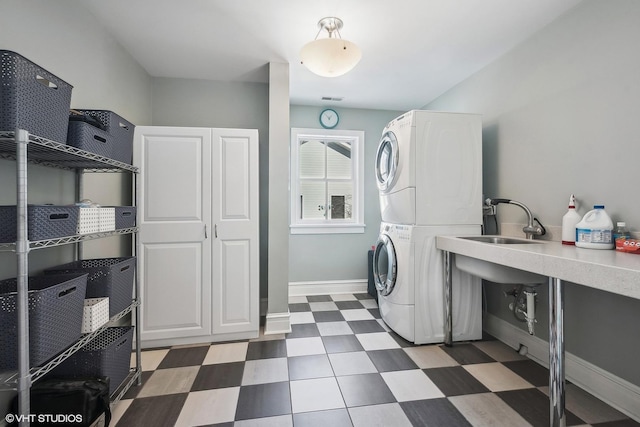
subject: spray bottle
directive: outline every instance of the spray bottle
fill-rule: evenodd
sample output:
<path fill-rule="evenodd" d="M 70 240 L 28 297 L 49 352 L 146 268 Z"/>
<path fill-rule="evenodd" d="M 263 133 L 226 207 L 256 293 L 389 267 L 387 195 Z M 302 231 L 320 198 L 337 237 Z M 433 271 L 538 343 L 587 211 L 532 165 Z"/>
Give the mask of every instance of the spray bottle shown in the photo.
<path fill-rule="evenodd" d="M 576 224 L 581 221 L 582 217 L 577 213 L 575 206 L 576 197 L 572 194 L 569 200 L 569 204 L 567 213 L 563 216 L 562 223 L 562 245 L 575 245 L 576 233 Z"/>

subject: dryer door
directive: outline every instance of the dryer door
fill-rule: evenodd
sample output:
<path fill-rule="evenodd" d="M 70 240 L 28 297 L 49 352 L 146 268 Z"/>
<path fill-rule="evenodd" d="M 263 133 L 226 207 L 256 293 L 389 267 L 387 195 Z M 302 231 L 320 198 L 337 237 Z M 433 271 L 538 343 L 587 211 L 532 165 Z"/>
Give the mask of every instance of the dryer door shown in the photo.
<path fill-rule="evenodd" d="M 397 172 L 399 156 L 397 138 L 393 132 L 386 132 L 382 137 L 378 147 L 376 158 L 376 174 L 377 184 L 380 191 L 385 192 L 391 189 L 395 183 Z"/>
<path fill-rule="evenodd" d="M 381 234 L 378 239 L 374 253 L 373 262 L 373 273 L 375 286 L 382 296 L 388 296 L 393 290 L 396 282 L 397 266 L 395 248 L 389 236 L 385 234 Z"/>

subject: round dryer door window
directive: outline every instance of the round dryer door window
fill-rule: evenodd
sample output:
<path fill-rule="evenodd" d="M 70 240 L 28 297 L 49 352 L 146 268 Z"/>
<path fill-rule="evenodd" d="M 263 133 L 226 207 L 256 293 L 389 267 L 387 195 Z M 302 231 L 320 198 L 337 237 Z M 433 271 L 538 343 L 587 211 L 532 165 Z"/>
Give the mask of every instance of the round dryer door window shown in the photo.
<path fill-rule="evenodd" d="M 378 239 L 374 253 L 373 260 L 373 273 L 375 286 L 382 296 L 387 296 L 393 291 L 396 280 L 397 267 L 395 250 L 392 241 L 388 236 L 383 234 Z"/>
<path fill-rule="evenodd" d="M 394 185 L 395 181 L 398 164 L 398 145 L 396 137 L 393 132 L 386 132 L 382 137 L 378 147 L 376 158 L 376 175 L 378 188 L 382 191 L 386 191 Z"/>

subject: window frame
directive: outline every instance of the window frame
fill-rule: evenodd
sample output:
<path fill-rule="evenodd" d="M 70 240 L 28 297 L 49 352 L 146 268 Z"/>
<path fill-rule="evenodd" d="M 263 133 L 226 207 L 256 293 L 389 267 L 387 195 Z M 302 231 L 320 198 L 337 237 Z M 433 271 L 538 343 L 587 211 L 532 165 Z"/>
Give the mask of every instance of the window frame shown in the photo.
<path fill-rule="evenodd" d="M 291 128 L 290 158 L 290 234 L 336 234 L 365 233 L 364 212 L 364 142 L 365 132 L 356 130 L 317 129 L 305 128 Z M 350 142 L 352 147 L 352 171 L 353 193 L 352 219 L 301 219 L 301 208 L 298 202 L 300 195 L 299 157 L 300 140 L 317 140 L 336 139 Z M 325 180 L 329 179 L 325 176 Z"/>

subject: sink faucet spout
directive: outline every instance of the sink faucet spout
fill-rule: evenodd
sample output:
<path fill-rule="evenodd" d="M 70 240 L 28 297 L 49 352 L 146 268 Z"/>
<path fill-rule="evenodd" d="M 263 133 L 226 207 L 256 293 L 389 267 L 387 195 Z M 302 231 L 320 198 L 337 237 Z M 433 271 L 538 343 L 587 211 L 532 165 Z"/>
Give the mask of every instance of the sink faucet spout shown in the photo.
<path fill-rule="evenodd" d="M 492 199 L 488 199 L 487 202 L 492 205 L 496 206 L 499 204 L 510 204 L 518 206 L 524 210 L 527 216 L 527 225 L 523 227 L 523 231 L 527 239 L 533 239 L 533 236 L 540 236 L 545 234 L 546 232 L 545 228 L 540 223 L 537 218 L 534 217 L 531 211 L 527 206 L 520 202 L 511 199 L 497 198 Z M 538 225 L 534 225 L 534 221 L 538 223 Z"/>

